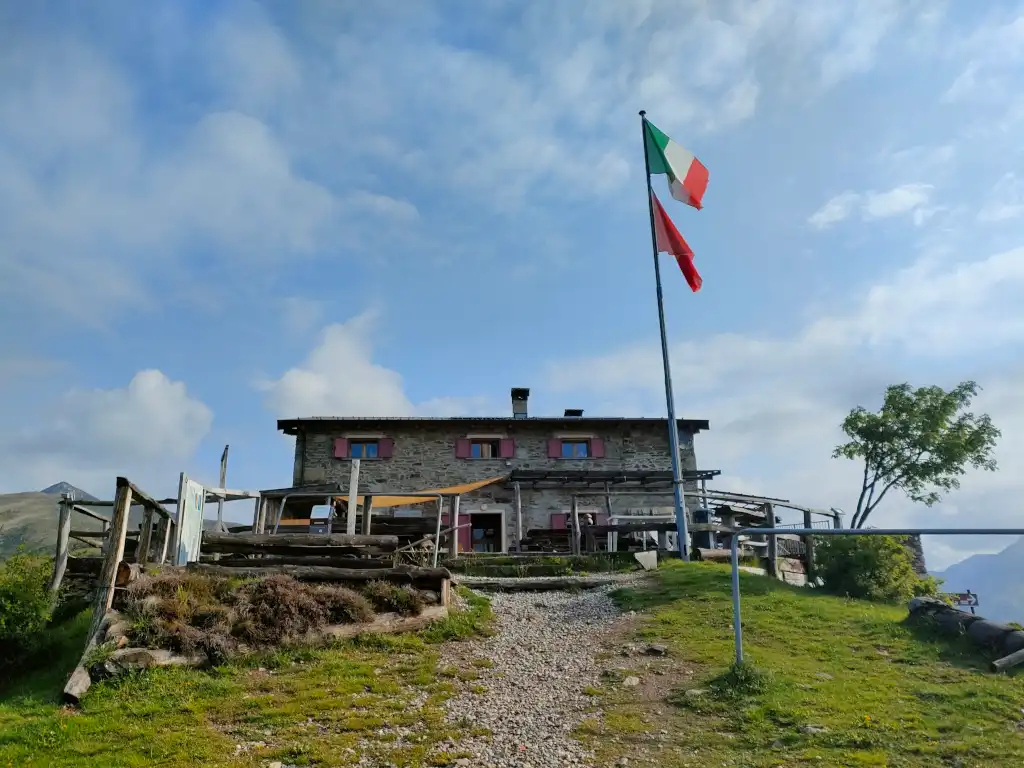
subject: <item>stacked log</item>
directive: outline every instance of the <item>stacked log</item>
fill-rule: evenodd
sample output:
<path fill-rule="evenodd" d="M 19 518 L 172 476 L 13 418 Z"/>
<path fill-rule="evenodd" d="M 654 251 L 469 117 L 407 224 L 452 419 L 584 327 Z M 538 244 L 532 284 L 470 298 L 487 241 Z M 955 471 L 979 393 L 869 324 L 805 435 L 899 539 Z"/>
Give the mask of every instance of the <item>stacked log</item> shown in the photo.
<path fill-rule="evenodd" d="M 951 636 L 965 635 L 974 645 L 995 655 L 995 659 L 989 664 L 992 672 L 1003 672 L 1024 662 L 1024 631 L 1012 626 L 990 621 L 982 617 L 957 609 L 938 599 L 929 597 L 916 597 L 909 602 L 909 611 L 912 618 L 930 620 L 941 633 Z"/>

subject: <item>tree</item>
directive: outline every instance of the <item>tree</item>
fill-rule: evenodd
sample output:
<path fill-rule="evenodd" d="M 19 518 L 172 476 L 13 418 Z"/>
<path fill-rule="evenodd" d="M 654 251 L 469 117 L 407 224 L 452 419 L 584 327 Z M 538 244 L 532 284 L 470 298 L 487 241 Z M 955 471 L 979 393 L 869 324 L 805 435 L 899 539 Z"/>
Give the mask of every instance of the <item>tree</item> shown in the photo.
<path fill-rule="evenodd" d="M 842 429 L 851 440 L 836 447 L 833 458 L 861 459 L 864 463 L 862 487 L 850 527 L 861 528 L 891 488 L 902 490 L 911 500 L 931 506 L 941 499 L 942 493 L 960 487 L 960 478 L 969 466 L 990 471 L 998 468 L 992 453 L 1000 433 L 987 414 L 976 416 L 966 410 L 980 389 L 974 381 L 965 381 L 948 392 L 938 386 L 913 389 L 906 383 L 888 387 L 881 410 L 875 413 L 858 406 L 843 420 Z"/>

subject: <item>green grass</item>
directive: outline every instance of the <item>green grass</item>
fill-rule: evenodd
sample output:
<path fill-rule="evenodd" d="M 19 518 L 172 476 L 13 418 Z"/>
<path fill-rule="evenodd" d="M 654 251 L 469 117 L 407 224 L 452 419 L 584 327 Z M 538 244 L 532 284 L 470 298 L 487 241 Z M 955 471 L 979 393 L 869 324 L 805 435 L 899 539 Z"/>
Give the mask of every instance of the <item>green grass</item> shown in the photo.
<path fill-rule="evenodd" d="M 469 554 L 462 555 L 457 559 L 442 564 L 454 573 L 460 573 L 468 576 L 503 577 L 563 576 L 632 571 L 638 567 L 631 553 L 597 553 L 578 556 L 524 555 L 518 556 L 490 555 L 484 556 Z"/>
<path fill-rule="evenodd" d="M 734 657 L 729 572 L 726 566 L 674 563 L 660 569 L 646 585 L 616 592 L 616 599 L 627 609 L 648 612 L 640 635 L 669 645 L 667 689 L 661 701 L 639 701 L 638 693 L 617 689 L 601 699 L 606 715 L 603 727 L 590 722 L 581 731 L 606 758 L 628 753 L 631 743 L 656 752 L 658 766 L 711 765 L 775 766 L 808 765 L 843 766 L 959 766 L 1024 764 L 1024 683 L 1024 677 L 997 677 L 985 671 L 987 661 L 963 640 L 950 641 L 906 622 L 906 607 L 843 599 L 792 587 L 764 577 L 741 575 L 745 666 L 729 668 Z"/>
<path fill-rule="evenodd" d="M 212 766 L 263 766 L 272 761 L 298 765 L 342 765 L 352 763 L 354 754 L 372 752 L 382 762 L 404 767 L 442 765 L 461 756 L 442 753 L 438 744 L 458 731 L 443 721 L 443 703 L 453 690 L 452 683 L 437 674 L 437 644 L 485 632 L 491 616 L 488 601 L 468 594 L 469 607 L 416 634 L 364 636 L 328 649 L 280 652 L 209 670 L 163 669 L 93 686 L 78 712 L 61 707 L 58 700 L 66 676 L 80 656 L 89 621 L 86 614 L 52 631 L 53 648 L 45 667 L 0 691 L 0 768 L 7 766 Z M 392 730 L 379 736 L 381 729 L 410 728 L 410 733 L 399 741 Z M 420 709 L 412 701 L 425 693 L 428 698 Z"/>

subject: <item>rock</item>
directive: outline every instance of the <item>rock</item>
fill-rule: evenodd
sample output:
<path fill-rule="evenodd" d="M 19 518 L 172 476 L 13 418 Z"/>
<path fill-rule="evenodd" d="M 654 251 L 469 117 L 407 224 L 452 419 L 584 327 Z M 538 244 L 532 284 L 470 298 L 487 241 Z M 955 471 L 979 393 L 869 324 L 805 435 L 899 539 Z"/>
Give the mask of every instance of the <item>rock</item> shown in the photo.
<path fill-rule="evenodd" d="M 816 734 L 828 732 L 826 727 L 818 725 L 806 725 L 801 727 L 797 730 L 804 734 Z"/>
<path fill-rule="evenodd" d="M 823 672 L 819 672 L 815 674 L 816 678 L 823 680 L 833 680 L 834 678 L 833 676 L 827 673 Z"/>
<path fill-rule="evenodd" d="M 633 676 L 627 676 L 622 682 L 623 687 L 635 687 L 639 685 L 641 681 L 639 677 Z"/>
<path fill-rule="evenodd" d="M 668 653 L 668 647 L 660 644 L 650 644 L 644 650 L 644 654 L 651 656 L 666 656 Z"/>
<path fill-rule="evenodd" d="M 695 688 L 686 690 L 684 694 L 686 698 L 691 699 L 699 698 L 707 693 L 706 689 Z"/>
<path fill-rule="evenodd" d="M 267 768 L 283 768 L 283 763 L 279 761 L 273 761 L 268 764 Z"/>
<path fill-rule="evenodd" d="M 628 766 L 630 761 L 628 757 L 623 756 L 618 759 L 615 766 Z"/>

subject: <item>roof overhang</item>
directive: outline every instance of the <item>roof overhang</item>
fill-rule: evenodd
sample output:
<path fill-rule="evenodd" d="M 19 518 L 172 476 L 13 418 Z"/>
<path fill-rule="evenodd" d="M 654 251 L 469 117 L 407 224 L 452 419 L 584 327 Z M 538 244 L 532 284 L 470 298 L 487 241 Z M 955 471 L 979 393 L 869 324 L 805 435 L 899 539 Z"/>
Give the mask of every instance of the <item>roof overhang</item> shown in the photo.
<path fill-rule="evenodd" d="M 607 426 L 614 424 L 637 425 L 647 425 L 664 424 L 668 419 L 643 417 L 538 417 L 516 418 L 509 417 L 452 417 L 444 418 L 422 417 L 305 417 L 277 420 L 277 429 L 288 435 L 293 435 L 307 431 L 318 432 L 348 428 L 365 428 L 374 424 L 418 424 L 429 425 L 480 424 L 534 424 L 548 426 L 560 426 L 571 425 L 576 428 L 582 425 Z M 693 419 L 676 419 L 680 428 L 695 434 L 710 429 L 709 420 Z"/>

